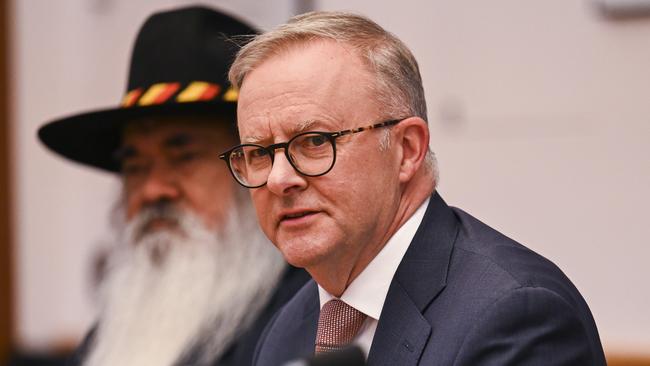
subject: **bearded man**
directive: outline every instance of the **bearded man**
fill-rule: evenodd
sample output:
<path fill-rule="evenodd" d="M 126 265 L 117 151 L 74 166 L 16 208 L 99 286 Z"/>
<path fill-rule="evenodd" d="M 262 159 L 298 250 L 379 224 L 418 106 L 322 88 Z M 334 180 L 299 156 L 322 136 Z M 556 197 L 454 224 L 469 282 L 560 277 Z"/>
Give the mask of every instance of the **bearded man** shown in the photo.
<path fill-rule="evenodd" d="M 227 168 L 219 163 L 218 153 L 237 142 L 234 126 L 237 92 L 227 87 L 225 77 L 236 48 L 231 37 L 255 33 L 252 28 L 236 19 L 203 7 L 191 7 L 153 14 L 139 31 L 133 52 L 127 91 L 120 107 L 85 113 L 50 122 L 39 130 L 39 137 L 50 149 L 72 160 L 120 174 L 124 191 L 117 205 L 115 245 L 107 260 L 106 274 L 99 287 L 100 311 L 97 323 L 75 355 L 73 364 L 93 365 L 249 365 L 258 338 L 268 320 L 308 279 L 307 273 L 286 264 L 258 228 L 248 195 L 229 178 Z"/>

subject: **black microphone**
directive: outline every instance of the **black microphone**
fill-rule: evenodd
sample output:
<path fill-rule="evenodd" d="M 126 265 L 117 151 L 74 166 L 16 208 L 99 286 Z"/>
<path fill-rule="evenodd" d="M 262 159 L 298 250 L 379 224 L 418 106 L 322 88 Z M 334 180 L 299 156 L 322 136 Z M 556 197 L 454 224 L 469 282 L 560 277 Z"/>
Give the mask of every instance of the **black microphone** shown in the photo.
<path fill-rule="evenodd" d="M 356 346 L 350 346 L 337 351 L 321 354 L 305 360 L 297 360 L 289 362 L 284 366 L 362 366 L 366 365 L 365 360 L 365 356 L 362 350 Z"/>

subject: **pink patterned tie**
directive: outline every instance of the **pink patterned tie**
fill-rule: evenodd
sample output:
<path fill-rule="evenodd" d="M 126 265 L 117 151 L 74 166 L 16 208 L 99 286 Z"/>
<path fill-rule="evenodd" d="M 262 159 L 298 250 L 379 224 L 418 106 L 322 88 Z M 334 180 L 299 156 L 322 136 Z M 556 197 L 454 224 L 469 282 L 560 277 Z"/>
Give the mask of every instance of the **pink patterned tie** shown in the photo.
<path fill-rule="evenodd" d="M 357 332 L 358 332 L 367 316 L 349 305 L 336 298 L 327 302 L 322 308 L 319 317 L 315 348 L 316 354 L 326 353 L 338 350 L 351 343 Z"/>

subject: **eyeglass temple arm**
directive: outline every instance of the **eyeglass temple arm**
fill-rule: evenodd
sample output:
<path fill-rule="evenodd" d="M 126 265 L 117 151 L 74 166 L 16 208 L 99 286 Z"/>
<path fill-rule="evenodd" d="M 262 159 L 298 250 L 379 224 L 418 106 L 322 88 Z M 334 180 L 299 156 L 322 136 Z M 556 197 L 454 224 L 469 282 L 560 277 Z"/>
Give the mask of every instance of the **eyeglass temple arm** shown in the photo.
<path fill-rule="evenodd" d="M 271 145 L 268 146 L 263 149 L 267 150 L 273 157 L 275 150 L 276 150 L 281 148 L 286 150 L 288 146 L 288 143 L 284 142 L 285 143 L 279 143 Z M 238 146 L 236 146 L 236 147 L 221 154 L 218 157 L 223 160 L 227 160 L 229 156 Z"/>
<path fill-rule="evenodd" d="M 332 134 L 332 137 L 336 137 L 362 132 L 368 130 L 390 126 L 394 125 L 402 121 L 403 120 L 390 120 L 384 122 L 378 123 L 370 126 L 360 127 L 353 129 L 351 129 L 340 131 L 334 134 Z"/>
<path fill-rule="evenodd" d="M 391 120 L 375 124 L 368 126 L 345 130 L 330 134 L 331 137 L 338 137 L 346 135 L 351 134 L 362 132 L 368 130 L 390 126 L 394 125 L 402 121 L 403 119 L 398 120 Z M 279 148 L 284 148 L 285 152 L 289 144 L 285 142 L 271 145 L 265 148 L 272 156 L 275 150 Z M 232 149 L 219 155 L 220 159 L 226 160 Z"/>

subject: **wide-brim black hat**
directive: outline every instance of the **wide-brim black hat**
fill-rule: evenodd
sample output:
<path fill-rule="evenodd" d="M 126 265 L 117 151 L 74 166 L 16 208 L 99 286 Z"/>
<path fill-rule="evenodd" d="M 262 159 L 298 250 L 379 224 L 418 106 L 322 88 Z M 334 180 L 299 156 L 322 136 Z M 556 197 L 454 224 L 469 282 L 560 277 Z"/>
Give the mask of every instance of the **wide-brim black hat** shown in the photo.
<path fill-rule="evenodd" d="M 119 162 L 114 159 L 114 153 L 120 144 L 122 131 L 126 123 L 136 118 L 160 115 L 215 115 L 215 123 L 235 124 L 237 91 L 229 87 L 227 73 L 241 42 L 241 36 L 258 33 L 255 29 L 235 18 L 205 7 L 188 7 L 156 13 L 147 19 L 139 31 L 133 50 L 126 93 L 119 107 L 87 112 L 52 121 L 41 127 L 38 132 L 39 138 L 47 147 L 69 159 L 116 173 L 120 169 Z"/>

